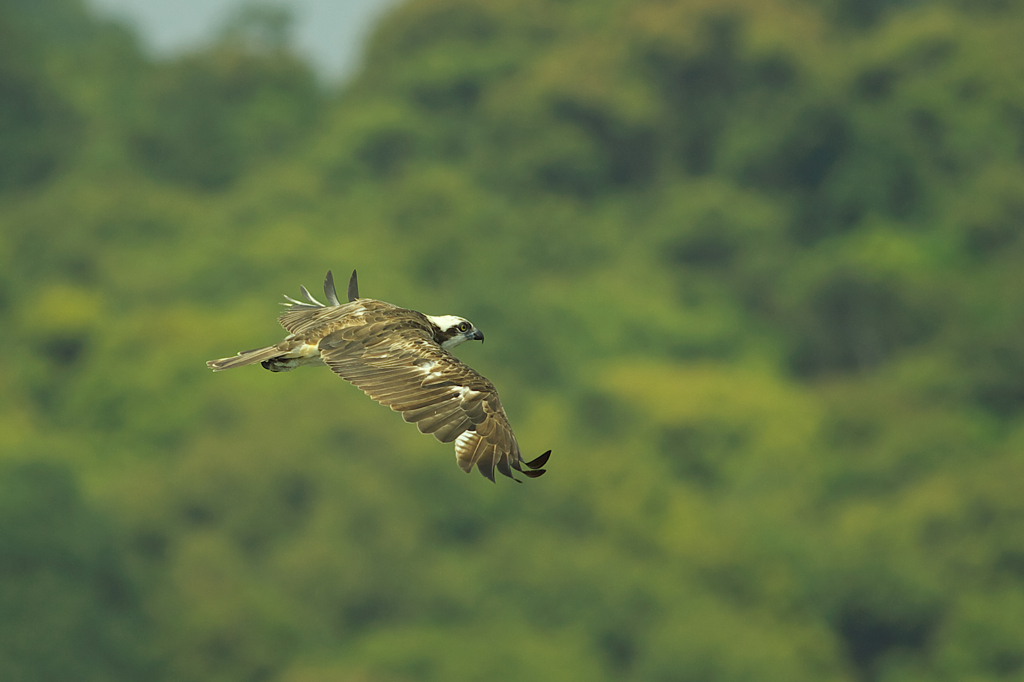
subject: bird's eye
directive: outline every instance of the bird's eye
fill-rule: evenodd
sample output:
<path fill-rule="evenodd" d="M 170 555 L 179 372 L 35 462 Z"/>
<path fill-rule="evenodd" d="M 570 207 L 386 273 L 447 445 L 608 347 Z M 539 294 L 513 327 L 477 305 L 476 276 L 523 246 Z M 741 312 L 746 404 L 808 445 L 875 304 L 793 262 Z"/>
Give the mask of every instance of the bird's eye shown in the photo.
<path fill-rule="evenodd" d="M 471 329 L 471 325 L 467 322 L 463 321 L 458 324 L 456 328 L 460 333 L 465 333 Z"/>

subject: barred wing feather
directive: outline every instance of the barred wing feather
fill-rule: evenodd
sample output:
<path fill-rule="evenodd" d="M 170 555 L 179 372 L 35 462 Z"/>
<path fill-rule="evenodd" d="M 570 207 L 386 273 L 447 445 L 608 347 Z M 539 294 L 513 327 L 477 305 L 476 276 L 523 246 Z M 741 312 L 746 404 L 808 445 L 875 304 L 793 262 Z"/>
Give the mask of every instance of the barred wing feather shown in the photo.
<path fill-rule="evenodd" d="M 332 370 L 362 390 L 374 400 L 402 414 L 407 422 L 416 423 L 420 432 L 432 434 L 441 442 L 454 442 L 458 465 L 468 473 L 475 464 L 482 474 L 493 481 L 495 470 L 511 477 L 513 468 L 531 477 L 543 473 L 532 469 L 522 470 L 520 449 L 494 387 L 488 380 L 433 342 L 426 329 L 415 326 L 400 328 L 384 322 L 373 324 L 342 328 L 325 337 L 320 343 L 321 357 Z"/>

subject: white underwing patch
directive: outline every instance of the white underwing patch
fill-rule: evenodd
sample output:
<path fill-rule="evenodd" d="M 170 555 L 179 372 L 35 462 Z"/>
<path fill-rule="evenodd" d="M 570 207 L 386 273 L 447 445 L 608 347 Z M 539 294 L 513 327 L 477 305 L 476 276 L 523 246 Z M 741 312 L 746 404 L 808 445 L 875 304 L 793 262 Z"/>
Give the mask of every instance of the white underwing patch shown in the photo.
<path fill-rule="evenodd" d="M 319 358 L 320 352 L 318 344 L 314 344 L 304 343 L 303 345 L 299 346 L 287 353 L 284 357 L 289 358 L 307 358 L 314 357 Z"/>

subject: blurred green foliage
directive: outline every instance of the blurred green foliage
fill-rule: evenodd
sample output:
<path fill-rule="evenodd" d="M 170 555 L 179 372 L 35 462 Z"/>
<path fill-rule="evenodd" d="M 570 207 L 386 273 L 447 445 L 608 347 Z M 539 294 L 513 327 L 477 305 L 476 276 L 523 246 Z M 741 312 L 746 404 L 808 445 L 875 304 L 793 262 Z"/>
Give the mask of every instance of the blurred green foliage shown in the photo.
<path fill-rule="evenodd" d="M 148 622 L 107 520 L 83 502 L 67 467 L 44 462 L 4 462 L 0 477 L 0 599 L 3 636 L 0 640 L 0 666 L 6 679 L 14 681 L 49 679 L 105 680 L 137 680 L 152 674 L 156 670 L 146 638 Z"/>
<path fill-rule="evenodd" d="M 1024 2 L 875 0 L 411 1 L 386 17 L 373 36 L 361 74 L 337 93 L 326 90 L 288 47 L 288 14 L 267 6 L 245 7 L 213 45 L 166 63 L 149 60 L 127 30 L 92 19 L 77 0 L 0 0 L 0 414 L 0 678 L 177 681 L 632 680 L 636 682 L 1022 680 L 1024 668 L 1024 242 Z M 554 449 L 549 475 L 527 486 L 493 485 L 457 472 L 450 449 L 422 436 L 324 370 L 272 376 L 256 367 L 212 376 L 203 361 L 280 338 L 273 316 L 281 292 L 357 266 L 364 294 L 427 312 L 464 314 L 488 333 L 487 345 L 459 349 L 461 357 L 496 382 L 526 452 Z"/>

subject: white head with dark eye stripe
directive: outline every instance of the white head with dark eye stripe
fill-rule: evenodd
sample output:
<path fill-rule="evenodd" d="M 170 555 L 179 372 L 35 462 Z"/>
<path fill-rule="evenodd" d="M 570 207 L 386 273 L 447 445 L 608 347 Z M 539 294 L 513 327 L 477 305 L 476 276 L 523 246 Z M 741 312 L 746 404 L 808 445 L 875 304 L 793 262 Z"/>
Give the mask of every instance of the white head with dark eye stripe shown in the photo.
<path fill-rule="evenodd" d="M 434 340 L 446 350 L 450 350 L 463 343 L 470 340 L 478 340 L 483 341 L 484 337 L 483 333 L 470 322 L 464 318 L 450 315 L 440 316 L 434 316 L 426 315 L 427 319 L 437 328 L 434 334 Z"/>

